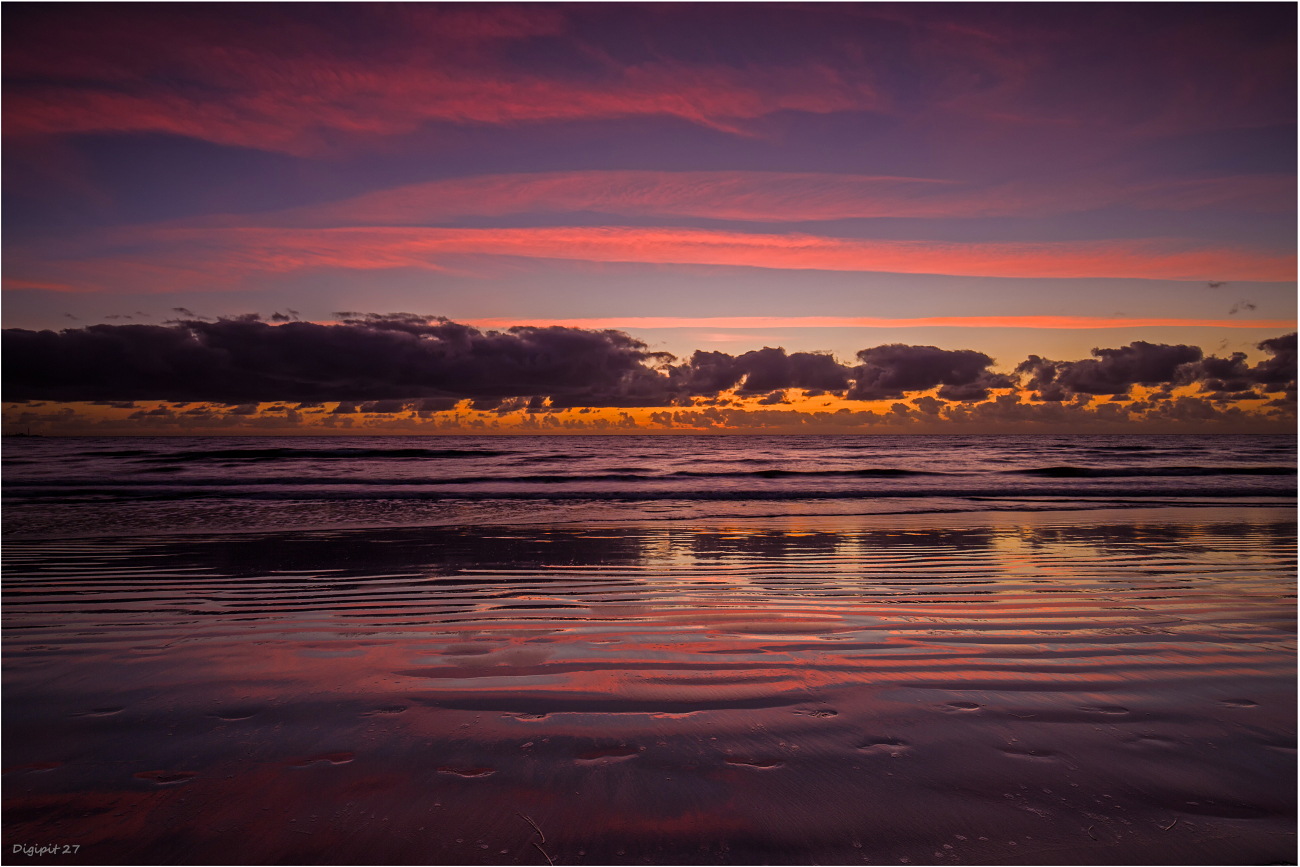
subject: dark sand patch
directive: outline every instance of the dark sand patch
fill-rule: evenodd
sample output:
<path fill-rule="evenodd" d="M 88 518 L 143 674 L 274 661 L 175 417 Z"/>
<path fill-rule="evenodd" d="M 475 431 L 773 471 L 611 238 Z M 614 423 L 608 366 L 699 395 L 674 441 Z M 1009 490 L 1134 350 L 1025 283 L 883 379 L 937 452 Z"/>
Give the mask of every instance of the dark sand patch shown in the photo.
<path fill-rule="evenodd" d="M 458 646 L 444 648 L 443 653 L 448 656 L 470 656 L 487 655 L 498 649 L 497 647 L 485 647 L 469 645 L 462 645 Z"/>

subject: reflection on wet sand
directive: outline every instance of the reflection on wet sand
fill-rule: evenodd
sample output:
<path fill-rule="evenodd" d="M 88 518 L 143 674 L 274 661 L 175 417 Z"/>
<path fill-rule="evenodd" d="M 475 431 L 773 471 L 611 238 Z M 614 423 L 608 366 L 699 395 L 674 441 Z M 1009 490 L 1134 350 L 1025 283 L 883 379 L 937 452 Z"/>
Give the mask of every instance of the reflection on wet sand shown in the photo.
<path fill-rule="evenodd" d="M 1151 512 L 1122 516 L 1008 517 L 941 528 L 889 519 L 681 526 L 439 528 L 11 543 L 4 548 L 4 843 L 76 842 L 97 861 L 576 863 L 756 862 L 945 863 L 1243 863 L 1295 859 L 1295 524 L 1292 512 Z"/>

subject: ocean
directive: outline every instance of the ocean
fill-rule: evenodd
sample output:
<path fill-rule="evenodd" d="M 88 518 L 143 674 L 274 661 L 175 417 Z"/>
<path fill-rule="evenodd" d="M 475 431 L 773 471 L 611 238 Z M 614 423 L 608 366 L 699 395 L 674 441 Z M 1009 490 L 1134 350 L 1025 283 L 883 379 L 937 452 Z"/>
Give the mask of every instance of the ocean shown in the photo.
<path fill-rule="evenodd" d="M 1296 440 L 1291 437 L 1208 436 L 840 437 L 470 437 L 466 438 L 7 438 L 3 445 L 3 845 L 68 846 L 97 863 L 446 863 L 481 864 L 742 863 L 1269 863 L 1294 861 L 1296 849 Z"/>
<path fill-rule="evenodd" d="M 1294 505 L 1296 493 L 1295 438 L 1272 436 L 837 436 L 777 437 L 523 436 L 519 437 L 9 438 L 3 456 L 6 536 L 90 535 L 128 531 L 254 531 L 288 527 L 432 525 L 710 519 L 714 518 L 1063 510 L 1170 505 Z"/>

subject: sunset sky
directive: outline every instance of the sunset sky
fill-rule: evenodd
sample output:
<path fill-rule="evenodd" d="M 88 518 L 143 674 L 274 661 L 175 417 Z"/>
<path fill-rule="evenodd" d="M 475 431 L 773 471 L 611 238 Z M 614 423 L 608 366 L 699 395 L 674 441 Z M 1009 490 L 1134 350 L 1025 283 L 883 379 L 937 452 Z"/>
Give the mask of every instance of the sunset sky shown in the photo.
<path fill-rule="evenodd" d="M 1296 287 L 1296 6 L 1281 4 L 964 4 L 370 5 L 10 4 L 4 18 L 4 430 L 61 433 L 887 432 L 1295 431 Z"/>

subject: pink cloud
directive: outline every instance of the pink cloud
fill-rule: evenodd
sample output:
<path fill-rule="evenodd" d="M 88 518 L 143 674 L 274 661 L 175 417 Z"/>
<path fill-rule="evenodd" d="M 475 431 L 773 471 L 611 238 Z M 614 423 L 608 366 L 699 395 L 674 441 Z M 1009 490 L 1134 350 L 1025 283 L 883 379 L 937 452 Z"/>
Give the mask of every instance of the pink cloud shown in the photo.
<path fill-rule="evenodd" d="M 385 190 L 337 203 L 270 215 L 265 221 L 282 225 L 344 226 L 408 225 L 451 220 L 459 217 L 588 211 L 627 216 L 667 215 L 755 221 L 804 221 L 883 217 L 944 218 L 1065 213 L 1118 205 L 1144 209 L 1188 210 L 1209 207 L 1240 210 L 1293 211 L 1297 185 L 1294 176 L 1260 175 L 1146 182 L 1096 178 L 1077 183 L 1007 183 L 989 186 L 934 179 L 834 174 L 736 171 L 663 172 L 623 170 L 491 175 L 452 179 Z"/>
<path fill-rule="evenodd" d="M 667 229 L 567 227 L 563 228 L 435 229 L 241 230 L 200 234 L 202 239 L 225 241 L 235 251 L 283 270 L 316 264 L 356 268 L 427 267 L 453 255 L 498 255 L 595 261 L 725 265 L 791 269 L 869 271 L 1003 277 L 1117 277 L 1196 280 L 1288 280 L 1296 277 L 1296 256 L 1161 240 L 990 244 L 842 239 L 796 234 L 772 235 L 671 228 Z"/>
<path fill-rule="evenodd" d="M 579 20 L 598 23 L 602 13 L 576 7 L 379 4 L 353 10 L 352 31 L 331 16 L 272 6 L 238 9 L 80 6 L 65 14 L 32 15 L 14 23 L 4 59 L 6 77 L 22 84 L 5 95 L 5 136 L 98 132 L 165 132 L 232 145 L 302 153 L 326 150 L 342 135 L 402 135 L 432 120 L 475 125 L 639 116 L 669 116 L 736 132 L 747 122 L 786 110 L 819 113 L 871 110 L 893 114 L 941 139 L 956 136 L 973 152 L 984 154 L 1031 133 L 1077 147 L 1082 133 L 1108 150 L 1121 138 L 1161 136 L 1197 129 L 1255 128 L 1294 121 L 1294 104 L 1274 95 L 1294 66 L 1294 42 L 1258 39 L 1251 16 L 1172 14 L 1161 26 L 1103 7 L 1067 16 L 1035 10 L 1011 20 L 996 10 L 875 7 L 766 8 L 722 25 L 715 16 L 685 7 L 627 13 L 642 32 L 596 45 L 598 28 L 572 25 Z M 714 60 L 739 36 L 794 24 L 807 25 L 817 41 L 792 45 L 778 55 L 756 50 L 749 65 Z M 517 43 L 544 38 L 551 62 L 522 72 Z M 674 52 L 668 32 L 694 27 L 703 51 Z"/>
<path fill-rule="evenodd" d="M 235 91 L 217 96 L 146 88 L 132 93 L 53 86 L 5 97 L 5 135 L 111 132 L 164 132 L 233 145 L 306 154 L 323 146 L 323 131 L 393 136 L 408 133 L 431 121 L 477 124 L 499 124 L 655 115 L 674 116 L 715 128 L 738 131 L 735 122 L 789 109 L 821 113 L 870 107 L 872 100 L 859 89 L 840 82 L 830 70 L 813 68 L 748 70 L 655 63 L 628 68 L 608 81 L 585 84 L 525 75 L 484 75 L 440 69 L 375 67 L 305 60 L 269 77 L 263 69 L 236 83 Z"/>
<path fill-rule="evenodd" d="M 565 14 L 554 9 L 422 7 L 413 5 L 369 9 L 370 24 L 383 32 L 382 51 L 364 40 L 348 40 L 280 10 L 262 10 L 270 19 L 260 27 L 241 28 L 233 17 L 168 11 L 133 19 L 86 10 L 5 51 L 5 76 L 25 83 L 5 96 L 6 137 L 106 132 L 161 132 L 230 145 L 305 154 L 329 148 L 339 135 L 390 136 L 411 133 L 430 121 L 492 125 L 640 116 L 672 116 L 719 129 L 738 131 L 737 123 L 788 109 L 820 113 L 876 107 L 879 101 L 869 87 L 815 61 L 742 67 L 664 58 L 622 64 L 596 52 L 604 69 L 582 75 L 526 70 L 511 65 L 502 48 L 517 40 L 565 35 Z M 568 35 L 567 48 L 572 51 L 578 41 Z"/>
<path fill-rule="evenodd" d="M 4 277 L 0 285 L 6 290 L 37 290 L 61 292 L 73 292 L 86 291 L 85 289 L 68 283 L 31 280 L 18 278 Z"/>
<path fill-rule="evenodd" d="M 483 229 L 387 227 L 324 229 L 171 227 L 118 233 L 114 245 L 137 247 L 139 253 L 101 251 L 52 256 L 59 281 L 79 285 L 131 285 L 144 292 L 190 287 L 235 288 L 247 277 L 315 269 L 460 269 L 477 257 L 514 257 L 605 262 L 711 265 L 787 269 L 938 274 L 963 276 L 1060 278 L 1111 277 L 1181 280 L 1235 280 L 1288 281 L 1296 278 L 1296 255 L 1179 240 L 1117 240 L 1074 242 L 971 243 L 847 239 L 797 234 L 757 234 L 677 228 L 590 228 L 582 227 Z M 9 270 L 14 274 L 52 268 L 37 261 L 12 257 Z"/>
<path fill-rule="evenodd" d="M 241 81 L 236 91 L 215 96 L 146 88 L 132 93 L 53 86 L 5 97 L 5 134 L 13 136 L 103 132 L 161 132 L 198 138 L 222 144 L 306 154 L 325 148 L 326 132 L 387 136 L 411 133 L 427 122 L 442 121 L 465 124 L 500 124 L 656 115 L 673 116 L 718 129 L 740 132 L 735 123 L 788 109 L 821 113 L 868 108 L 874 101 L 860 89 L 840 82 L 830 70 L 811 68 L 747 70 L 660 63 L 628 68 L 612 80 L 586 85 L 525 75 L 491 76 L 436 69 L 389 69 L 307 61 L 265 81 Z"/>

